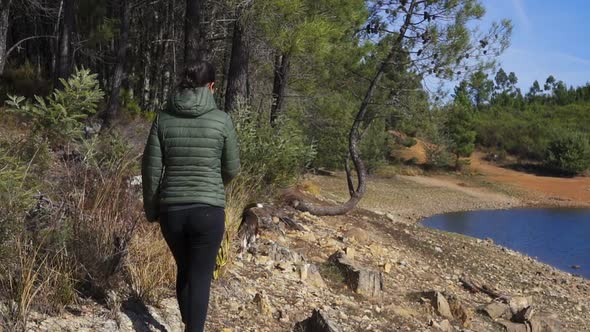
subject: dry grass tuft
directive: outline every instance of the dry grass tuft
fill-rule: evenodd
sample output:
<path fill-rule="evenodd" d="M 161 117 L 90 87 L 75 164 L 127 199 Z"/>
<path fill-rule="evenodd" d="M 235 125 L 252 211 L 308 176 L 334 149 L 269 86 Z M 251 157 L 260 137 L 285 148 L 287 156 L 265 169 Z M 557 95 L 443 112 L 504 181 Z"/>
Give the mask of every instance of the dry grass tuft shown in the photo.
<path fill-rule="evenodd" d="M 43 251 L 43 243 L 34 244 L 23 237 L 14 242 L 16 256 L 11 265 L 7 267 L 7 277 L 2 279 L 2 287 L 6 303 L 0 307 L 1 318 L 0 322 L 10 330 L 17 331 L 25 331 L 29 315 L 34 306 L 39 307 L 42 303 L 54 305 L 61 299 L 51 299 L 51 295 L 61 295 L 55 291 L 62 282 L 67 282 L 55 262 L 63 259 L 62 253 L 51 254 Z"/>
<path fill-rule="evenodd" d="M 235 247 L 235 242 L 233 241 L 236 237 L 242 218 L 244 208 L 250 203 L 252 203 L 262 183 L 262 177 L 250 176 L 242 173 L 231 182 L 226 188 L 225 226 L 225 234 L 216 261 L 216 266 L 214 272 L 214 278 L 217 279 L 222 276 L 224 268 L 232 260 Z"/>
<path fill-rule="evenodd" d="M 305 179 L 298 184 L 297 187 L 298 190 L 306 192 L 315 196 L 320 196 L 321 194 L 321 190 L 320 186 L 316 183 L 308 179 Z"/>
<path fill-rule="evenodd" d="M 125 265 L 125 279 L 130 288 L 131 296 L 143 303 L 152 304 L 158 304 L 174 285 L 175 279 L 176 265 L 168 247 L 160 232 L 158 225 L 144 223 L 136 231 L 129 245 Z"/>

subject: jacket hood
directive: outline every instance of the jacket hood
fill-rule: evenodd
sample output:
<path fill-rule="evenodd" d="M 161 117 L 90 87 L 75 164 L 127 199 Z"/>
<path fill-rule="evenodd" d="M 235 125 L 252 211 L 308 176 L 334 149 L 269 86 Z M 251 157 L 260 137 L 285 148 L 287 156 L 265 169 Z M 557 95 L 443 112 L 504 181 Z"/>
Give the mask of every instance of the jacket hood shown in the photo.
<path fill-rule="evenodd" d="M 194 89 L 185 89 L 178 91 L 171 97 L 167 109 L 167 113 L 184 116 L 197 117 L 217 109 L 214 97 L 207 87 L 201 87 Z"/>

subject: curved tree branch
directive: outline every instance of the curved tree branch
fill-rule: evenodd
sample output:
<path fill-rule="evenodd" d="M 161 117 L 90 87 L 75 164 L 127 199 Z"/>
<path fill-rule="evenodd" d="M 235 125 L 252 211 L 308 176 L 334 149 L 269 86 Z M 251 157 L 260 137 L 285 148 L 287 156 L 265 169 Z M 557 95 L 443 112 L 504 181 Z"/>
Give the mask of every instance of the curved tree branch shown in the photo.
<path fill-rule="evenodd" d="M 17 49 L 19 45 L 29 40 L 36 39 L 45 38 L 49 38 L 56 39 L 56 36 L 48 35 L 41 35 L 39 36 L 33 36 L 25 38 L 21 40 L 16 43 L 8 50 L 6 54 L 6 58 L 8 58 L 11 53 L 12 52 L 16 49 Z"/>

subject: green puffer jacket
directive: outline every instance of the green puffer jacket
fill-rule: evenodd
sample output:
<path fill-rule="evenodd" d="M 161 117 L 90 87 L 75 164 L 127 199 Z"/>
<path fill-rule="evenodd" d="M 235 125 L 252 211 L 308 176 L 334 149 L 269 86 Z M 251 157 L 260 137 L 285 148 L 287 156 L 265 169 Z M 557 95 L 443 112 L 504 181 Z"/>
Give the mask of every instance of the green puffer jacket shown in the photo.
<path fill-rule="evenodd" d="M 239 150 L 236 133 L 230 117 L 224 112 L 218 110 L 212 93 L 206 88 L 182 90 L 172 97 L 165 110 L 159 113 L 152 126 L 145 148 L 142 161 L 142 176 L 144 208 L 148 221 L 156 221 L 159 217 L 159 204 L 202 203 L 225 208 L 225 198 L 224 185 L 237 175 L 240 167 Z"/>

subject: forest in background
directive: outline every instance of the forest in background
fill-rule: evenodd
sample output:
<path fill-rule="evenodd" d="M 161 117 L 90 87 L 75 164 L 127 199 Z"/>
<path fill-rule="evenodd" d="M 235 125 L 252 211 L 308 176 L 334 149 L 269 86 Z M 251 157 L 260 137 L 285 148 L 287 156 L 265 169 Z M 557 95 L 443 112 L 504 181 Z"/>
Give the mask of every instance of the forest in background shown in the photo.
<path fill-rule="evenodd" d="M 0 260 L 7 269 L 0 277 L 0 296 L 5 324 L 23 327 L 31 310 L 58 313 L 81 297 L 107 301 L 113 290 L 147 303 L 159 302 L 173 281 L 173 264 L 156 227 L 144 224 L 134 177 L 139 174 L 138 164 L 150 120 L 164 108 L 186 63 L 204 58 L 217 66 L 216 98 L 220 107 L 230 113 L 239 133 L 244 170 L 228 189 L 228 230 L 218 261 L 217 277 L 231 260 L 233 243 L 243 208 L 254 199 L 294 184 L 308 168 L 343 169 L 347 174 L 350 199 L 339 206 L 321 207 L 300 202 L 298 208 L 320 215 L 345 213 L 355 206 L 366 192 L 366 177 L 386 163 L 402 163 L 392 158 L 392 151 L 415 144 L 415 136 L 429 141 L 427 169 L 460 169 L 477 144 L 497 154 L 510 153 L 566 175 L 584 172 L 589 167 L 588 119 L 588 86 L 574 89 L 552 78 L 542 90 L 538 83 L 525 96 L 515 88 L 516 74 L 497 70 L 495 59 L 510 45 L 511 22 L 503 21 L 479 28 L 485 9 L 475 0 L 315 0 L 227 0 L 221 1 L 187 0 L 155 1 L 131 0 L 0 0 L 0 98 L 3 102 L 0 141 L 0 213 Z M 450 97 L 423 82 L 425 77 L 460 83 Z M 393 139 L 389 131 L 405 132 L 409 138 Z"/>

